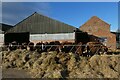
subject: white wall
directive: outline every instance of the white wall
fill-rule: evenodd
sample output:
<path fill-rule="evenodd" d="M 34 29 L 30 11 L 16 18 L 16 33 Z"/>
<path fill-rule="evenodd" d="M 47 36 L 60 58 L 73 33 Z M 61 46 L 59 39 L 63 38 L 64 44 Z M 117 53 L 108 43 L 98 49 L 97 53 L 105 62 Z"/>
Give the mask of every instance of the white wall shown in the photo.
<path fill-rule="evenodd" d="M 4 42 L 4 34 L 0 34 L 0 47 Z"/>
<path fill-rule="evenodd" d="M 30 34 L 30 41 L 48 41 L 46 40 L 50 41 L 61 40 L 74 40 L 75 38 L 75 33 L 61 33 L 57 34 Z M 4 34 L 0 34 L 0 45 L 1 47 L 4 43 Z"/>
<path fill-rule="evenodd" d="M 31 34 L 30 37 L 30 41 L 38 41 L 38 40 L 43 41 L 46 40 L 44 41 L 49 40 L 54 40 L 52 41 L 57 40 L 71 40 L 75 39 L 75 33 L 61 33 L 57 34 Z"/>

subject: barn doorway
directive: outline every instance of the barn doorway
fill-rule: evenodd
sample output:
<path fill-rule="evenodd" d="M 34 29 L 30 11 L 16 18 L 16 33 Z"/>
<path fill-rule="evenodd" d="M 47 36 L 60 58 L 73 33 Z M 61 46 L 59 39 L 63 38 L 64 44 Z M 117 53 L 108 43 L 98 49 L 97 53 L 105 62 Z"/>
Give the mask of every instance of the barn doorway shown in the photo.
<path fill-rule="evenodd" d="M 81 32 L 83 31 L 76 30 L 75 33 L 75 43 L 83 42 L 81 43 L 85 44 L 89 41 L 89 37 L 87 33 L 85 32 Z"/>
<path fill-rule="evenodd" d="M 6 33 L 4 37 L 4 40 L 5 44 L 11 43 L 11 42 L 15 41 L 20 44 L 24 42 L 28 43 L 29 41 L 29 37 L 30 33 L 28 32 L 23 32 L 21 33 Z"/>

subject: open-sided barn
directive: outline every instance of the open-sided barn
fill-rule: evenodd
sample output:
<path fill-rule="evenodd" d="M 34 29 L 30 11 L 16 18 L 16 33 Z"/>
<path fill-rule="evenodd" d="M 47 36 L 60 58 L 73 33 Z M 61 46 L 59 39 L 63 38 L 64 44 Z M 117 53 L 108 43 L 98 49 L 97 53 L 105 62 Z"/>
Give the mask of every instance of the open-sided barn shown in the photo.
<path fill-rule="evenodd" d="M 111 32 L 116 35 L 116 43 L 117 49 L 120 49 L 120 32 L 119 31 L 117 32 Z"/>
<path fill-rule="evenodd" d="M 78 43 L 81 42 L 86 44 L 87 42 L 92 41 L 100 41 L 109 48 L 114 49 L 116 49 L 116 35 L 110 32 L 110 25 L 99 18 L 95 16 L 94 16 L 84 24 L 79 29 L 75 27 L 64 23 L 54 19 L 48 17 L 37 13 L 36 11 L 35 13 L 34 13 L 23 20 L 21 21 L 12 28 L 6 31 L 5 33 L 5 37 L 4 42 L 7 43 L 14 41 L 17 41 L 19 43 L 27 42 L 31 41 L 35 43 L 42 41 L 45 42 L 54 41 L 58 41 L 62 42 L 67 41 Z"/>
<path fill-rule="evenodd" d="M 3 33 L 12 28 L 14 27 L 11 25 L 0 23 L 0 29 L 2 32 Z"/>
<path fill-rule="evenodd" d="M 17 40 L 18 42 L 18 39 L 16 38 L 25 39 L 25 38 L 21 36 L 23 35 L 17 35 L 22 37 L 11 37 L 14 36 L 16 36 L 16 33 L 20 33 L 18 34 L 22 33 L 21 34 L 29 32 L 30 36 L 29 37 L 30 41 L 35 42 L 35 43 L 41 41 L 70 41 L 74 42 L 74 41 L 78 42 L 79 41 L 75 40 L 75 35 L 82 34 L 83 36 L 82 35 L 80 39 L 84 41 L 85 43 L 85 40 L 89 40 L 85 38 L 87 38 L 88 38 L 88 37 L 85 32 L 86 37 L 84 35 L 84 33 L 75 27 L 72 26 L 56 20 L 40 14 L 39 15 L 36 11 L 35 13 L 31 15 L 17 24 L 16 23 L 15 27 L 9 30 L 5 33 L 5 42 L 11 42 L 13 40 Z M 75 33 L 76 31 L 80 33 Z"/>
<path fill-rule="evenodd" d="M 4 42 L 4 33 L 8 30 L 14 26 L 11 25 L 0 23 L 0 46 L 2 46 Z"/>

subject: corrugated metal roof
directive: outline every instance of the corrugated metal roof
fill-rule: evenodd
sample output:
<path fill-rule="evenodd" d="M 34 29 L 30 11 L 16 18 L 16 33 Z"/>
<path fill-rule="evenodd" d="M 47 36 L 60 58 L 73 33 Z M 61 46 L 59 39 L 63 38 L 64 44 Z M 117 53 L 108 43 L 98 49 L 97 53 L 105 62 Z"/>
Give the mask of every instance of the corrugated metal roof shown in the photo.
<path fill-rule="evenodd" d="M 13 26 L 11 25 L 0 23 L 0 29 L 3 33 L 3 30 L 5 32 L 11 28 L 13 28 Z"/>
<path fill-rule="evenodd" d="M 13 32 L 11 33 L 16 32 L 30 32 L 32 34 L 42 34 L 46 33 L 50 34 L 59 33 L 66 33 L 75 32 L 73 31 L 77 28 L 74 27 L 59 21 L 53 19 L 43 15 L 39 14 L 35 12 L 35 13 L 23 20 L 17 24 L 16 24 L 14 28 L 10 29 L 7 33 L 9 33 Z"/>

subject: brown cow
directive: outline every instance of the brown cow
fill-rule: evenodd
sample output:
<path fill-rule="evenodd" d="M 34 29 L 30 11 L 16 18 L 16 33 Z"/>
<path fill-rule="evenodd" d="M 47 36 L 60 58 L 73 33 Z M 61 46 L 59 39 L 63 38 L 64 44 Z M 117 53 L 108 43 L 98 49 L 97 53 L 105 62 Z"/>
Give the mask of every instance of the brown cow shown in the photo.
<path fill-rule="evenodd" d="M 60 45 L 62 45 L 61 48 L 61 52 L 66 52 L 64 53 L 73 52 L 74 54 L 75 46 L 72 45 L 75 45 L 71 42 L 66 42 L 68 41 L 64 42 Z"/>
<path fill-rule="evenodd" d="M 87 56 L 93 56 L 95 54 L 100 54 L 98 53 L 103 52 L 107 51 L 107 47 L 105 47 L 102 43 L 98 42 L 89 42 L 88 41 L 87 46 L 85 50 L 87 50 Z"/>
<path fill-rule="evenodd" d="M 48 43 L 49 42 L 45 42 L 44 45 L 44 47 L 43 52 L 47 52 L 48 48 L 49 48 Z"/>
<path fill-rule="evenodd" d="M 84 48 L 83 44 L 81 43 L 83 42 L 80 42 L 76 45 L 75 50 L 76 48 L 75 54 L 82 55 Z"/>
<path fill-rule="evenodd" d="M 38 42 L 37 44 L 36 42 L 35 49 L 36 51 L 40 53 L 42 52 L 42 43 Z"/>
<path fill-rule="evenodd" d="M 48 47 L 48 51 L 55 51 L 60 52 L 59 47 L 60 49 L 60 45 L 61 45 L 59 41 L 53 41 L 49 43 L 47 49 Z"/>

